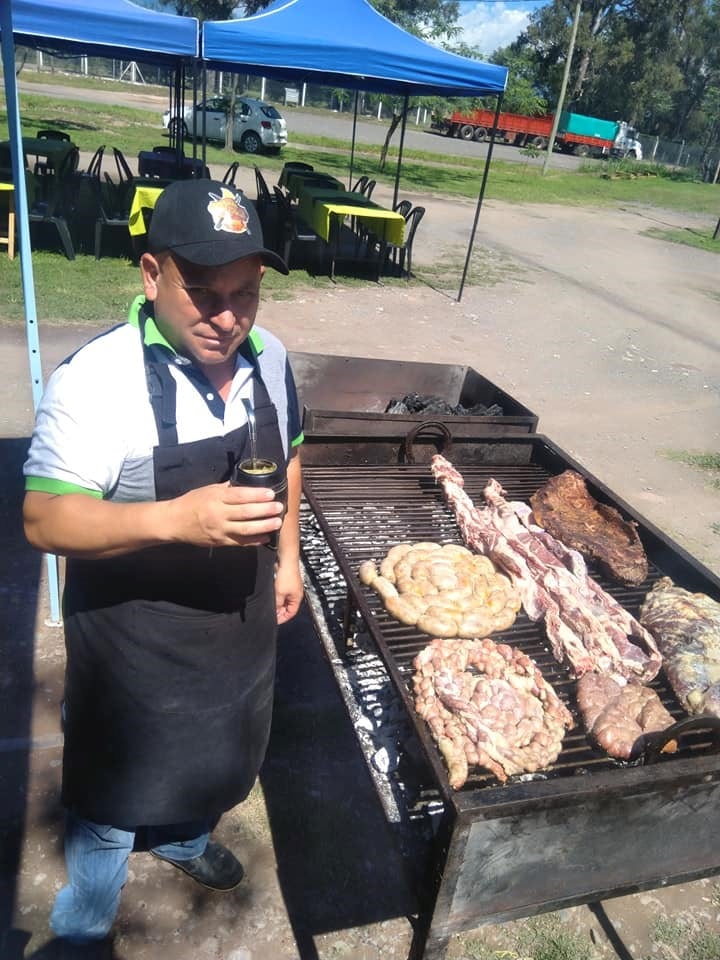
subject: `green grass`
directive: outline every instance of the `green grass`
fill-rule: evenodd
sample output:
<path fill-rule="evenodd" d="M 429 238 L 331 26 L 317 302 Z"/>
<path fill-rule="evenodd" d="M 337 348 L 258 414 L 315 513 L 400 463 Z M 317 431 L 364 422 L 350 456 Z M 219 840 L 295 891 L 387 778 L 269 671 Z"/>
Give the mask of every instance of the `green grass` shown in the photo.
<path fill-rule="evenodd" d="M 33 252 L 32 259 L 38 320 L 40 324 L 73 322 L 81 324 L 112 323 L 125 319 L 130 303 L 142 290 L 139 271 L 127 258 L 108 257 L 96 262 L 93 256 L 79 256 L 70 264 L 62 254 L 39 250 Z M 19 322 L 24 317 L 19 258 L 9 262 L 4 256 L 0 261 L 0 320 L 4 322 Z"/>
<path fill-rule="evenodd" d="M 694 467 L 704 472 L 711 486 L 715 489 L 720 489 L 720 454 L 716 453 L 694 453 L 686 451 L 668 451 L 664 454 L 668 459 L 686 464 Z"/>
<path fill-rule="evenodd" d="M 713 253 L 720 253 L 720 237 L 713 239 L 712 231 L 702 231 L 695 228 L 688 227 L 681 229 L 663 229 L 654 227 L 643 231 L 643 235 L 666 241 L 690 246 Z"/>
<path fill-rule="evenodd" d="M 18 79 L 26 84 L 59 85 L 75 89 L 93 89 L 110 90 L 117 92 L 119 101 L 124 93 L 130 93 L 168 97 L 168 85 L 148 82 L 142 85 L 125 80 L 115 80 L 103 77 L 83 76 L 77 74 L 59 73 L 45 70 L 38 72 L 33 65 L 26 65 L 22 70 Z M 144 68 L 141 68 L 147 82 L 148 77 Z M 155 71 L 151 67 L 149 76 Z"/>
<path fill-rule="evenodd" d="M 720 194 L 715 186 L 691 181 L 668 170 L 651 165 L 620 163 L 588 163 L 573 171 L 551 168 L 544 177 L 540 166 L 493 159 L 485 197 L 511 203 L 559 203 L 590 207 L 601 205 L 637 205 L 706 214 Z M 122 317 L 140 287 L 138 269 L 123 257 L 108 255 L 98 262 L 83 253 L 70 265 L 61 253 L 37 250 L 33 258 L 39 317 L 42 322 L 106 323 Z M 107 147 L 105 169 L 115 175 L 111 147 L 118 146 L 129 157 L 168 138 L 161 124 L 161 111 L 120 105 L 114 106 L 21 92 L 20 101 L 23 134 L 30 135 L 43 126 L 66 128 L 82 151 L 90 154 L 103 142 Z M 445 156 L 427 151 L 409 149 L 404 152 L 401 180 L 403 194 L 421 196 L 431 205 L 433 196 L 476 198 L 482 174 L 481 158 Z M 224 166 L 236 158 L 243 170 L 237 182 L 254 189 L 253 167 L 257 162 L 266 172 L 279 171 L 286 160 L 301 159 L 347 180 L 351 143 L 326 137 L 306 135 L 302 144 L 291 144 L 278 156 L 255 156 L 225 151 L 221 145 L 207 145 L 207 162 Z M 523 273 L 491 250 L 475 249 L 467 278 L 468 285 L 491 285 L 510 279 L 525 280 Z M 0 256 L 0 322 L 15 322 L 23 317 L 19 258 L 12 262 Z M 463 271 L 465 250 L 445 251 L 437 264 L 415 270 L 422 282 L 439 289 L 456 289 Z M 379 166 L 380 145 L 356 144 L 352 177 L 366 174 L 389 186 L 394 183 L 396 148 L 392 148 L 384 171 Z M 265 283 L 265 296 L 289 300 L 301 286 L 328 286 L 330 280 L 294 270 L 288 279 L 269 271 Z M 701 228 L 671 231 L 652 231 L 652 235 L 689 242 L 715 252 L 716 246 Z M 108 86 L 107 82 L 74 79 L 72 86 Z M 7 116 L 0 110 L 0 139 L 7 138 Z M 135 85 L 118 84 L 118 100 L 124 88 L 138 89 Z M 342 283 L 352 284 L 366 281 L 343 278 Z"/>
<path fill-rule="evenodd" d="M 461 949 L 457 960 L 597 960 L 598 956 L 589 938 L 570 929 L 555 912 L 541 916 L 508 924 L 505 928 L 505 942 L 503 947 L 491 946 L 481 938 L 459 936 Z"/>
<path fill-rule="evenodd" d="M 519 949 L 532 957 L 532 960 L 592 960 L 594 953 L 591 942 L 588 937 L 576 933 L 567 928 L 557 914 L 548 914 L 530 920 L 521 929 L 518 939 Z"/>
<path fill-rule="evenodd" d="M 656 947 L 652 955 L 659 960 L 720 960 L 720 935 L 702 928 L 696 923 L 678 918 L 659 917 L 656 922 L 651 935 Z"/>
<path fill-rule="evenodd" d="M 131 302 L 142 290 L 139 267 L 124 255 L 105 255 L 97 262 L 91 254 L 78 254 L 71 263 L 61 254 L 45 250 L 33 251 L 32 261 L 38 321 L 41 325 L 73 323 L 92 325 L 108 325 L 125 319 Z M 293 269 L 288 277 L 271 269 L 266 272 L 263 284 L 263 299 L 289 300 L 309 289 L 338 289 L 344 287 L 365 286 L 368 281 L 361 276 L 343 276 L 334 283 L 325 275 L 316 276 L 302 269 Z M 0 259 L 0 323 L 21 323 L 24 319 L 20 258 L 10 261 L 4 254 Z M 385 286 L 406 285 L 407 280 L 387 277 L 382 279 Z M 112 254 L 111 245 L 113 234 L 108 234 L 108 250 Z"/>
<path fill-rule="evenodd" d="M 508 202 L 559 203 L 590 206 L 632 203 L 705 214 L 714 208 L 718 192 L 717 186 L 657 175 L 657 166 L 646 165 L 652 176 L 634 176 L 646 166 L 593 163 L 571 171 L 551 167 L 544 177 L 540 166 L 493 160 L 488 180 L 486 197 Z M 162 112 L 125 106 L 115 106 L 23 93 L 19 94 L 23 133 L 30 136 L 40 127 L 59 127 L 68 131 L 81 151 L 91 153 L 103 142 L 108 149 L 115 145 L 130 157 L 168 139 L 160 121 Z M 428 151 L 404 150 L 401 181 L 404 192 L 476 198 L 481 180 L 482 166 L 481 158 L 445 156 Z M 348 174 L 350 142 L 321 136 L 303 135 L 301 144 L 292 145 L 292 141 L 280 156 L 256 156 L 226 151 L 221 145 L 208 144 L 206 155 L 208 163 L 226 165 L 235 160 L 249 172 L 258 161 L 264 170 L 280 170 L 286 160 L 302 159 L 346 179 Z M 390 186 L 394 182 L 397 147 L 391 148 L 385 170 L 379 168 L 380 145 L 356 144 L 353 175 L 367 174 Z M 0 139 L 7 138 L 7 116 L 0 110 Z M 104 167 L 114 173 L 111 154 Z M 633 175 L 607 176 L 619 172 Z"/>

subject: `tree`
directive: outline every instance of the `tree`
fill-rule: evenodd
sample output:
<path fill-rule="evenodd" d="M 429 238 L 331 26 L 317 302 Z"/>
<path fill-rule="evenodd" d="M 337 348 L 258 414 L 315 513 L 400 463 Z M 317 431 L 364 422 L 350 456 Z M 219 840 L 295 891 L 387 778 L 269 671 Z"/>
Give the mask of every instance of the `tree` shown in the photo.
<path fill-rule="evenodd" d="M 633 122 L 644 132 L 677 138 L 703 134 L 703 124 L 715 117 L 713 96 L 720 74 L 720 9 L 717 0 L 584 0 L 570 79 L 568 109 L 596 116 Z M 527 30 L 510 48 L 513 53 L 523 55 L 531 85 L 553 105 L 556 101 L 567 51 L 573 0 L 554 0 L 531 15 Z"/>
<path fill-rule="evenodd" d="M 196 17 L 199 21 L 210 20 L 224 20 L 231 19 L 234 11 L 238 5 L 237 0 L 158 0 L 164 6 L 173 7 L 175 12 L 180 15 Z"/>
<path fill-rule="evenodd" d="M 459 12 L 459 4 L 453 0 L 373 0 L 372 4 L 381 14 L 407 31 L 427 39 L 450 38 L 457 36 L 459 30 L 457 23 Z"/>
<path fill-rule="evenodd" d="M 371 0 L 373 7 L 388 19 L 410 32 L 422 37 L 429 38 L 452 37 L 458 34 L 457 20 L 459 15 L 459 3 L 454 0 Z M 263 9 L 269 4 L 270 0 L 247 0 L 242 4 L 246 15 L 251 15 Z"/>
<path fill-rule="evenodd" d="M 495 52 L 490 58 L 490 62 L 508 67 L 508 83 L 503 99 L 503 111 L 532 116 L 542 115 L 547 112 L 548 106 L 546 98 L 539 93 L 536 84 L 536 63 L 528 51 L 513 44 Z"/>

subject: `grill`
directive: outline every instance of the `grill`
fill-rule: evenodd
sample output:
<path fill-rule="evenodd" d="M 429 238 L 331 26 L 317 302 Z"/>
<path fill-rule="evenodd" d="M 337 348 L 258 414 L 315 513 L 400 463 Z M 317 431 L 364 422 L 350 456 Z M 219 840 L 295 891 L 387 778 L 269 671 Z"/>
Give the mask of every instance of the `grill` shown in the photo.
<path fill-rule="evenodd" d="M 630 765 L 611 760 L 587 740 L 575 709 L 574 682 L 550 654 L 542 624 L 532 623 L 522 611 L 512 629 L 492 637 L 515 646 L 532 657 L 576 718 L 576 727 L 566 735 L 557 763 L 541 774 L 513 777 L 504 787 L 482 769 L 475 769 L 460 792 L 449 788 L 444 765 L 423 721 L 415 716 L 410 691 L 413 659 L 431 638 L 388 617 L 375 593 L 360 586 L 356 573 L 363 559 L 380 559 L 396 542 L 430 540 L 461 543 L 455 520 L 426 464 L 440 446 L 462 471 L 468 494 L 479 504 L 486 481 L 495 476 L 511 499 L 526 500 L 550 476 L 569 468 L 582 473 L 593 496 L 635 521 L 650 562 L 649 579 L 639 588 L 617 587 L 589 565 L 591 575 L 635 616 L 646 593 L 660 576 L 667 575 L 686 588 L 720 598 L 720 580 L 638 514 L 547 438 L 538 436 L 456 438 L 442 423 L 440 440 L 430 432 L 419 443 L 385 436 L 357 438 L 308 435 L 304 451 L 304 493 L 348 586 L 347 614 L 362 617 L 413 725 L 445 808 L 430 869 L 419 892 L 422 906 L 411 955 L 427 959 L 444 957 L 449 936 L 487 922 L 500 922 L 720 872 L 720 830 L 716 813 L 720 795 L 719 721 L 690 721 L 676 754 L 649 757 Z M 684 714 L 662 675 L 653 683 L 667 709 L 680 721 Z"/>

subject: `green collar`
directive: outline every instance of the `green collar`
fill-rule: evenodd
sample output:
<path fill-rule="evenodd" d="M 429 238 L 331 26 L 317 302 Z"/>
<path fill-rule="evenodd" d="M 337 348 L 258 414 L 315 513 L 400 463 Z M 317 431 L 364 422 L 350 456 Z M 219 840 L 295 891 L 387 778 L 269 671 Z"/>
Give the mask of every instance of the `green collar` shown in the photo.
<path fill-rule="evenodd" d="M 131 305 L 128 317 L 128 323 L 136 329 L 140 329 L 140 313 L 142 309 L 146 317 L 144 342 L 147 346 L 158 345 L 163 347 L 176 356 L 176 351 L 160 331 L 155 320 L 152 302 L 146 300 L 143 295 L 138 295 Z M 253 327 L 250 332 L 248 339 L 253 354 L 256 358 L 263 352 L 264 346 L 260 333 Z"/>

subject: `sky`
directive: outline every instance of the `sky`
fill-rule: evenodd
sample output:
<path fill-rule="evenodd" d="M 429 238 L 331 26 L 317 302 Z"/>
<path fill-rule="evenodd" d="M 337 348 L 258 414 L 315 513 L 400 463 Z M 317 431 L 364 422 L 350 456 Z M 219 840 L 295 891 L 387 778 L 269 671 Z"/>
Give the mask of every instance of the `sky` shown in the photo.
<path fill-rule="evenodd" d="M 459 38 L 470 46 L 477 47 L 481 54 L 486 56 L 491 54 L 499 47 L 505 46 L 512 42 L 525 27 L 530 12 L 546 4 L 548 0 L 489 0 L 489 2 L 461 2 L 460 7 L 461 14 L 458 22 L 463 32 Z"/>

